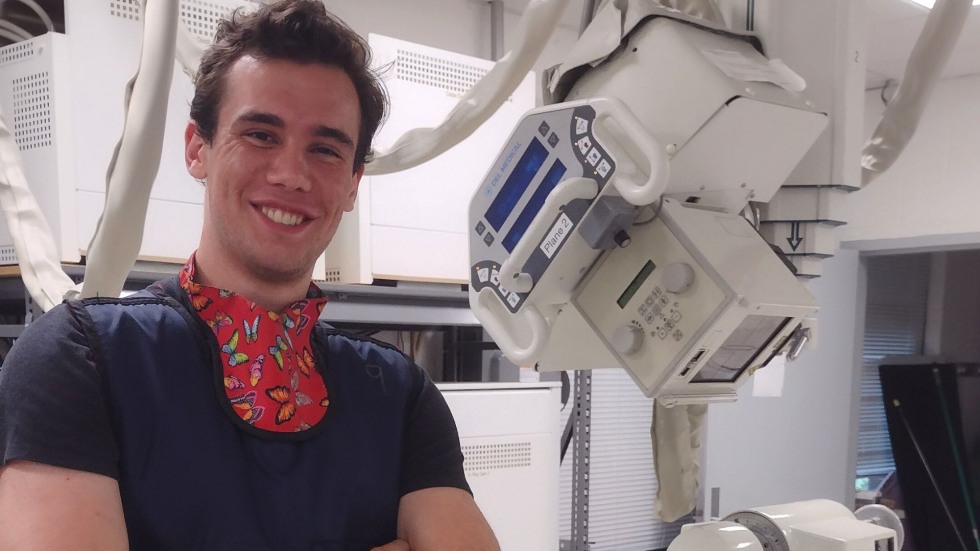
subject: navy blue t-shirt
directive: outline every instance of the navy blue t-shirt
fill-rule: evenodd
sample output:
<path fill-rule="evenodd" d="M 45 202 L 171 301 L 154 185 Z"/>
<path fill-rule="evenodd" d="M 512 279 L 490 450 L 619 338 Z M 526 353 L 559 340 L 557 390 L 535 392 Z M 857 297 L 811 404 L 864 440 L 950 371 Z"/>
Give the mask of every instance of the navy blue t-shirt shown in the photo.
<path fill-rule="evenodd" d="M 293 434 L 258 434 L 227 408 L 214 334 L 189 309 L 173 280 L 150 292 L 127 300 L 94 300 L 59 305 L 30 325 L 11 351 L 0 372 L 0 456 L 3 462 L 26 460 L 101 474 L 118 479 L 132 548 L 367 549 L 394 540 L 399 497 L 430 486 L 467 489 L 456 427 L 445 401 L 425 373 L 398 351 L 382 343 L 349 336 L 318 323 L 316 329 L 317 366 L 330 390 L 331 404 L 326 417 L 315 429 Z"/>

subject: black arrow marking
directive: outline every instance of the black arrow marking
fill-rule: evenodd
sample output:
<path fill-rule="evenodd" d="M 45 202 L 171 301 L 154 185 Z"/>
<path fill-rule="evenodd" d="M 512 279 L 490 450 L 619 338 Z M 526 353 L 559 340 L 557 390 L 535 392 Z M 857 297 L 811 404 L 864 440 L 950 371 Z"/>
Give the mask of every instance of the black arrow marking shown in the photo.
<path fill-rule="evenodd" d="M 792 222 L 791 225 L 791 236 L 787 240 L 791 248 L 795 252 L 798 248 L 801 243 L 802 243 L 803 239 L 800 235 L 800 230 L 801 222 Z"/>

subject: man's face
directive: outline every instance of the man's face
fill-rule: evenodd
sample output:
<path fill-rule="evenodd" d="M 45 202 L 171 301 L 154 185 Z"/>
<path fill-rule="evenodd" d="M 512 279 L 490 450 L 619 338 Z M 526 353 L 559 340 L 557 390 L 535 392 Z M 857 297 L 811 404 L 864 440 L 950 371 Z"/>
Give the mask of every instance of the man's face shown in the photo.
<path fill-rule="evenodd" d="M 352 210 L 363 166 L 357 172 L 353 170 L 360 120 L 359 100 L 350 78 L 338 67 L 245 56 L 235 62 L 226 75 L 212 144 L 205 143 L 192 121 L 185 134 L 187 167 L 193 177 L 207 180 L 201 250 L 209 250 L 209 264 L 224 270 L 238 270 L 271 283 L 302 277 L 308 278 L 316 260 L 333 237 L 343 212 Z"/>

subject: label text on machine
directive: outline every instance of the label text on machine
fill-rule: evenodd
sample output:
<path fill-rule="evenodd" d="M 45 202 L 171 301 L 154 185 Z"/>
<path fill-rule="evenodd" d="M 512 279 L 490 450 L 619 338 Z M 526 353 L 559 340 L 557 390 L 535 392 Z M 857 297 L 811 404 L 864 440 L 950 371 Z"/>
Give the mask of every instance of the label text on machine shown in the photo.
<path fill-rule="evenodd" d="M 571 232 L 573 224 L 570 219 L 566 214 L 562 213 L 553 226 L 543 242 L 540 246 L 540 249 L 550 260 L 562 243 Z"/>
<path fill-rule="evenodd" d="M 521 143 L 516 143 L 506 157 L 489 185 L 485 190 L 484 193 L 486 197 L 490 197 L 499 184 L 503 175 L 517 154 L 523 144 Z"/>

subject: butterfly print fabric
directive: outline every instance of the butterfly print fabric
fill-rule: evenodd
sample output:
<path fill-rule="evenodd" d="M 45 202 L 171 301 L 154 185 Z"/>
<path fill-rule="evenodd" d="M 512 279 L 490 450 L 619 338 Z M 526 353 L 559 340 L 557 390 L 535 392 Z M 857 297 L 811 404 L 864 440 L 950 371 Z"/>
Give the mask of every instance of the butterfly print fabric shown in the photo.
<path fill-rule="evenodd" d="M 220 348 L 225 392 L 232 408 L 241 419 L 257 428 L 277 432 L 301 431 L 316 425 L 323 417 L 329 404 L 328 392 L 321 375 L 315 368 L 310 339 L 313 324 L 328 301 L 312 283 L 307 298 L 296 302 L 280 313 L 269 311 L 233 292 L 199 284 L 194 281 L 194 258 L 193 254 L 180 272 L 180 283 L 196 312 L 214 332 Z"/>

